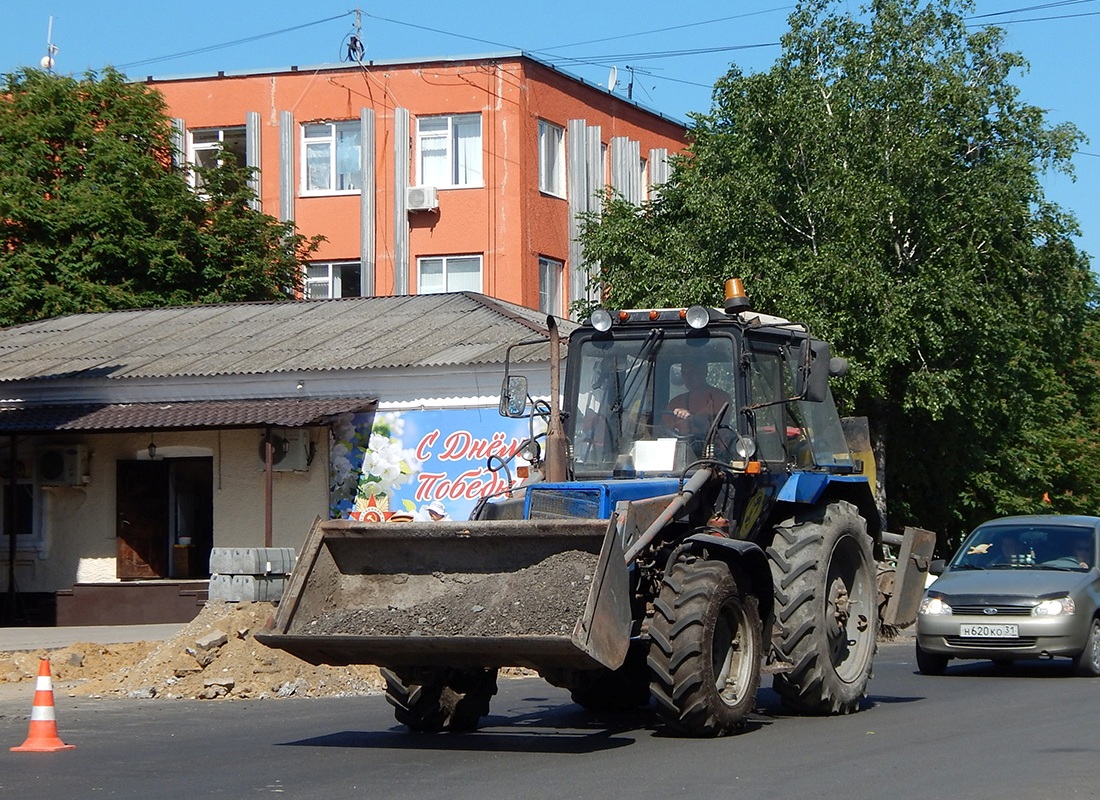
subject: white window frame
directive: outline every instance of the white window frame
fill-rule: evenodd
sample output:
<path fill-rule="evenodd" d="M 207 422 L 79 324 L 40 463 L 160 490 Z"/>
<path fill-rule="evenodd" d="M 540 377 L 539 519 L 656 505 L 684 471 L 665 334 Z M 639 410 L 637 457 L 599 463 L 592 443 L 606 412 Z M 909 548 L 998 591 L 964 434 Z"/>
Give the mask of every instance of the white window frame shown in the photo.
<path fill-rule="evenodd" d="M 301 185 L 300 192 L 301 196 L 352 195 L 361 193 L 362 155 L 362 126 L 359 120 L 327 121 L 303 123 L 301 127 L 301 141 L 300 164 Z M 315 168 L 324 169 L 325 181 L 320 181 L 321 173 L 311 174 L 311 157 L 316 154 Z M 345 135 L 353 140 L 354 154 L 348 153 L 342 146 Z M 340 170 L 341 164 L 346 163 L 343 159 L 354 160 L 356 167 L 352 170 Z"/>
<path fill-rule="evenodd" d="M 229 147 L 234 152 L 239 152 L 239 163 L 243 166 L 247 164 L 247 142 L 246 125 L 215 128 L 198 128 L 188 130 L 188 146 L 187 161 L 193 167 L 207 167 L 220 166 L 223 161 L 209 157 L 207 153 L 214 152 L 229 139 L 230 143 L 239 143 L 239 148 Z M 189 178 L 192 187 L 199 191 L 203 188 L 200 177 L 195 170 L 191 168 Z"/>
<path fill-rule="evenodd" d="M 563 317 L 564 297 L 563 293 L 564 277 L 564 261 L 540 255 L 538 259 L 539 277 L 539 311 L 557 317 Z"/>
<path fill-rule="evenodd" d="M 361 262 L 357 260 L 342 260 L 344 261 L 309 262 L 303 266 L 303 294 L 306 299 L 331 299 L 345 297 L 361 297 L 361 274 L 355 279 L 350 294 L 344 279 L 343 271 L 346 266 L 361 270 Z"/>
<path fill-rule="evenodd" d="M 417 294 L 431 294 L 464 291 L 483 292 L 484 271 L 482 254 L 463 254 L 465 255 L 427 256 L 417 258 Z M 477 287 L 461 285 L 466 280 L 461 280 L 456 276 L 452 281 L 452 271 L 462 263 L 476 260 L 477 268 Z M 433 273 L 430 279 L 425 278 L 429 267 Z M 438 278 L 433 274 L 438 270 Z"/>
<path fill-rule="evenodd" d="M 434 186 L 441 189 L 466 188 L 482 188 L 484 184 L 483 171 L 484 157 L 482 117 L 480 113 L 469 114 L 424 116 L 417 118 L 415 164 L 418 184 Z M 476 120 L 476 138 L 470 134 Z M 426 163 L 425 158 L 433 159 L 432 163 Z"/>
<path fill-rule="evenodd" d="M 542 193 L 562 198 L 566 198 L 566 185 L 565 128 L 539 118 L 538 123 L 539 189 Z"/>

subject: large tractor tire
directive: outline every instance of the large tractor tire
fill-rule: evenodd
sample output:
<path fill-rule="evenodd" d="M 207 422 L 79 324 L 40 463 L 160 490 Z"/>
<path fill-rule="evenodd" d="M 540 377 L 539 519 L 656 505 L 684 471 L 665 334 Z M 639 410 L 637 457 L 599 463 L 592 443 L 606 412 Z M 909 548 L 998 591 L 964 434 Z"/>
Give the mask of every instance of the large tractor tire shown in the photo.
<path fill-rule="evenodd" d="M 816 715 L 845 714 L 857 711 L 866 694 L 876 648 L 878 626 L 876 572 L 865 522 L 854 505 L 844 501 L 835 501 L 804 516 L 785 521 L 776 527 L 772 545 L 767 549 L 773 575 L 776 621 L 773 643 L 790 670 L 776 675 L 772 685 L 786 707 L 799 713 Z"/>
<path fill-rule="evenodd" d="M 471 731 L 476 729 L 482 717 L 488 713 L 490 700 L 497 693 L 496 669 L 438 670 L 418 670 L 406 676 L 389 669 L 383 669 L 382 674 L 387 683 L 386 695 L 388 702 L 394 707 L 396 720 L 415 732 Z"/>
<path fill-rule="evenodd" d="M 749 713 L 753 710 L 759 685 L 762 654 L 762 635 L 757 598 L 745 591 L 749 583 L 737 581 L 726 562 L 690 557 L 674 563 L 666 573 L 650 627 L 649 668 L 653 676 L 651 688 L 661 720 L 678 734 L 696 737 L 726 735 L 742 728 Z"/>

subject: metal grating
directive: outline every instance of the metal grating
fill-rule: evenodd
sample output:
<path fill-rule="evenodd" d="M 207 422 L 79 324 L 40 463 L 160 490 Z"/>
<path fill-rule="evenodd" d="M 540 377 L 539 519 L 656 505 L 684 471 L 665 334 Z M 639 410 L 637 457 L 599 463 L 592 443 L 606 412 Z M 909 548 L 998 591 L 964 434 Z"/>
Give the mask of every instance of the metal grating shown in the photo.
<path fill-rule="evenodd" d="M 530 519 L 567 518 L 580 518 L 595 519 L 600 517 L 600 492 L 595 490 L 557 491 L 532 489 L 530 497 Z"/>
<path fill-rule="evenodd" d="M 1036 644 L 1037 638 L 1033 637 L 1003 638 L 999 639 L 991 638 L 973 638 L 957 636 L 946 636 L 945 641 L 948 646 L 972 649 L 1020 649 L 1032 647 Z"/>
<path fill-rule="evenodd" d="M 959 605 L 951 604 L 955 616 L 976 616 L 986 618 L 1005 616 L 1030 616 L 1032 612 L 1032 606 L 993 604 Z M 990 614 L 985 611 L 990 608 L 996 609 L 996 614 Z"/>

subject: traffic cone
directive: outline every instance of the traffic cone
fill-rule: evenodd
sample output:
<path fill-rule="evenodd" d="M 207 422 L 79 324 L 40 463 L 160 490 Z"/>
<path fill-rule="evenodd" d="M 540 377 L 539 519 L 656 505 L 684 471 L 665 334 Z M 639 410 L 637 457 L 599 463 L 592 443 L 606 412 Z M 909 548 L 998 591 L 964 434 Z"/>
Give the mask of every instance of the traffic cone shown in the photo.
<path fill-rule="evenodd" d="M 10 748 L 11 751 L 22 752 L 51 752 L 74 749 L 76 745 L 67 745 L 59 738 L 56 721 L 49 658 L 42 658 L 40 664 L 27 740 L 20 746 Z"/>

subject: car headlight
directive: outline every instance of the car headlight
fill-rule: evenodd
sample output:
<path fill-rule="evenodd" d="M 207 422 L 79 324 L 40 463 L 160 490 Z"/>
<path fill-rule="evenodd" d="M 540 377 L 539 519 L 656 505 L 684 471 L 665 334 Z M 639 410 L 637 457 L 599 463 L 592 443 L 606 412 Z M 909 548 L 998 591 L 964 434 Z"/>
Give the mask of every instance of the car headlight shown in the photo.
<path fill-rule="evenodd" d="M 1044 600 L 1034 607 L 1031 612 L 1033 616 L 1052 616 L 1071 615 L 1075 613 L 1075 604 L 1072 598 L 1067 596 L 1059 598 Z"/>
<path fill-rule="evenodd" d="M 919 608 L 919 614 L 924 615 L 953 615 L 953 609 L 942 598 L 933 596 L 927 596 L 922 601 Z"/>

